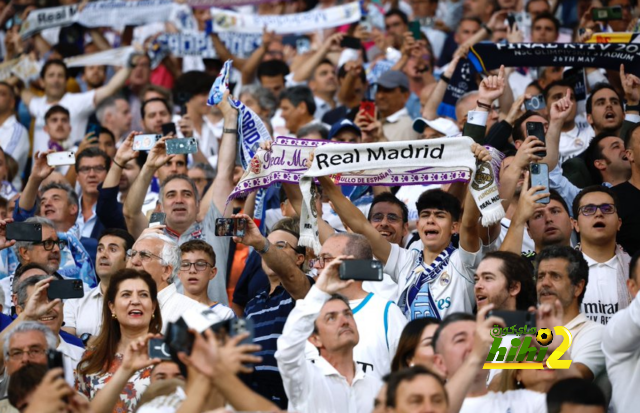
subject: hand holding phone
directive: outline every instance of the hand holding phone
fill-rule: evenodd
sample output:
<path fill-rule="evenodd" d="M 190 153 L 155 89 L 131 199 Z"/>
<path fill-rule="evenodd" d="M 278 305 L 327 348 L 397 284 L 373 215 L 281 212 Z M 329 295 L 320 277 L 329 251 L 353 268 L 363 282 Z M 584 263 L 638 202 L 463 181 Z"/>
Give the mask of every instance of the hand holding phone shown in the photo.
<path fill-rule="evenodd" d="M 82 280 L 72 279 L 66 280 L 52 280 L 49 284 L 49 286 L 47 290 L 47 294 L 50 301 L 57 299 L 73 299 L 82 298 L 84 295 L 84 290 Z"/>
<path fill-rule="evenodd" d="M 537 122 L 527 121 L 526 124 L 527 136 L 534 136 L 544 143 L 546 146 L 544 126 L 542 122 Z M 544 158 L 546 155 L 546 149 L 539 151 L 534 153 L 534 155 Z"/>
<path fill-rule="evenodd" d="M 150 151 L 155 145 L 163 136 L 159 134 L 142 134 L 134 136 L 133 148 L 131 148 L 135 151 Z"/>
<path fill-rule="evenodd" d="M 339 268 L 339 278 L 342 280 L 349 280 L 351 279 L 361 281 L 370 281 L 381 282 L 383 279 L 383 270 L 381 262 L 373 260 L 368 260 L 343 260 Z"/>
<path fill-rule="evenodd" d="M 156 226 L 165 225 L 166 219 L 166 214 L 163 212 L 153 212 L 151 216 L 149 222 L 149 228 L 156 227 Z"/>
<path fill-rule="evenodd" d="M 360 111 L 368 115 L 374 120 L 376 119 L 376 109 L 375 102 L 371 101 L 363 100 L 360 104 Z"/>
<path fill-rule="evenodd" d="M 539 186 L 543 186 L 545 189 L 536 192 L 534 195 L 548 193 L 550 188 L 549 183 L 549 174 L 548 165 L 544 163 L 531 163 L 529 167 L 530 175 L 530 187 Z M 547 204 L 551 201 L 549 196 L 543 198 L 536 201 L 538 203 Z"/>
<path fill-rule="evenodd" d="M 242 238 L 245 234 L 247 222 L 245 218 L 217 218 L 215 225 L 215 236 L 238 237 Z"/>
<path fill-rule="evenodd" d="M 524 311 L 512 311 L 496 310 L 492 310 L 487 313 L 487 318 L 492 317 L 497 317 L 503 319 L 507 328 L 514 326 L 516 330 L 522 328 L 526 328 L 526 330 L 531 330 L 532 328 L 536 328 L 536 317 L 535 313 Z"/>
<path fill-rule="evenodd" d="M 38 242 L 42 241 L 42 225 L 37 223 L 15 222 L 11 222 L 6 225 L 6 240 L 24 241 L 33 242 Z"/>
<path fill-rule="evenodd" d="M 341 39 L 340 47 L 358 50 L 360 50 L 362 46 L 361 41 L 357 38 L 349 36 L 346 36 Z"/>
<path fill-rule="evenodd" d="M 623 16 L 623 11 L 621 6 L 615 6 L 611 7 L 593 8 L 592 11 L 592 17 L 594 21 L 622 20 Z"/>
<path fill-rule="evenodd" d="M 76 161 L 75 152 L 69 151 L 64 151 L 58 152 L 51 153 L 47 155 L 47 164 L 53 167 L 57 166 L 70 165 L 75 165 Z"/>

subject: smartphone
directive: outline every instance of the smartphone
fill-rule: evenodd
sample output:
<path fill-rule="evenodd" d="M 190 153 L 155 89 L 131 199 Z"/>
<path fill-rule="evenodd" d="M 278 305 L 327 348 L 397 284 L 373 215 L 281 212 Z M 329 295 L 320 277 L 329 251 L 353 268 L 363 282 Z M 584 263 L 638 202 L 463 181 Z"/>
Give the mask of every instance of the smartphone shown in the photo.
<path fill-rule="evenodd" d="M 297 39 L 296 40 L 296 51 L 298 55 L 304 54 L 308 52 L 309 51 L 311 47 L 310 40 L 306 37 L 301 37 Z"/>
<path fill-rule="evenodd" d="M 416 20 L 409 22 L 409 30 L 412 34 L 412 35 L 415 40 L 420 40 L 422 37 L 421 26 L 420 21 Z"/>
<path fill-rule="evenodd" d="M 165 123 L 161 125 L 162 130 L 162 134 L 163 136 L 167 136 L 173 132 L 173 136 L 177 136 L 177 132 L 175 123 L 171 122 L 167 123 Z"/>
<path fill-rule="evenodd" d="M 148 356 L 150 360 L 156 358 L 162 360 L 171 360 L 170 350 L 167 345 L 162 338 L 153 338 L 149 340 L 148 347 Z"/>
<path fill-rule="evenodd" d="M 376 108 L 375 103 L 376 102 L 363 100 L 360 105 L 360 111 L 362 111 L 368 114 L 375 120 L 376 118 Z"/>
<path fill-rule="evenodd" d="M 148 151 L 152 149 L 158 140 L 159 141 L 163 136 L 159 134 L 143 134 L 135 136 L 133 146 L 133 151 Z"/>
<path fill-rule="evenodd" d="M 545 138 L 544 125 L 540 122 L 530 122 L 532 121 L 526 123 L 527 136 L 534 136 L 546 144 Z M 542 157 L 546 157 L 546 149 L 533 153 L 537 156 Z"/>
<path fill-rule="evenodd" d="M 507 19 L 509 27 L 513 30 L 515 25 L 516 25 L 516 19 L 514 14 L 513 13 L 509 13 L 507 16 Z"/>
<path fill-rule="evenodd" d="M 241 341 L 240 344 L 253 344 L 255 333 L 254 334 L 255 329 L 253 321 L 254 320 L 242 318 L 235 318 L 222 321 L 211 326 L 210 328 L 213 332 L 221 334 L 226 334 L 230 337 L 234 337 L 248 332 L 249 336 Z"/>
<path fill-rule="evenodd" d="M 370 20 L 367 16 L 363 16 L 360 21 L 359 24 L 365 32 L 371 32 L 373 27 L 372 28 L 372 24 Z"/>
<path fill-rule="evenodd" d="M 149 222 L 149 228 L 155 227 L 161 225 L 165 225 L 166 218 L 166 214 L 163 212 L 153 212 L 151 216 Z"/>
<path fill-rule="evenodd" d="M 531 187 L 536 186 L 542 186 L 546 189 L 536 192 L 536 194 L 541 193 L 545 193 L 549 191 L 549 174 L 548 165 L 545 163 L 531 163 L 529 168 L 530 172 L 530 181 Z M 546 204 L 550 203 L 550 199 L 548 196 L 537 201 L 537 203 Z"/>
<path fill-rule="evenodd" d="M 498 317 L 503 319 L 506 327 L 510 328 L 514 325 L 516 330 L 520 328 L 526 328 L 526 330 L 530 330 L 536 327 L 536 320 L 535 313 L 524 311 L 512 311 L 496 310 L 492 310 L 487 313 L 487 318 L 493 316 Z"/>
<path fill-rule="evenodd" d="M 91 123 L 87 125 L 87 134 L 93 134 L 94 137 L 97 138 L 99 137 L 101 126 L 97 124 Z"/>
<path fill-rule="evenodd" d="M 189 328 L 183 318 L 179 318 L 175 323 L 168 323 L 165 341 L 169 346 L 171 353 L 185 352 L 188 356 L 191 352 L 195 338 L 193 334 L 189 332 Z"/>
<path fill-rule="evenodd" d="M 50 301 L 58 298 L 61 299 L 73 299 L 82 298 L 84 295 L 84 290 L 82 280 L 70 279 L 68 280 L 55 280 L 51 281 L 47 290 L 47 294 Z"/>
<path fill-rule="evenodd" d="M 341 40 L 340 47 L 358 50 L 360 50 L 362 46 L 361 41 L 357 38 L 349 36 L 346 36 Z"/>
<path fill-rule="evenodd" d="M 546 108 L 546 104 L 545 99 L 543 94 L 539 94 L 539 95 L 534 96 L 530 99 L 526 99 L 524 102 L 525 109 L 527 110 L 538 111 L 543 109 Z"/>
<path fill-rule="evenodd" d="M 42 241 L 42 225 L 37 223 L 15 222 L 6 224 L 6 240 L 12 240 L 21 241 L 38 242 Z"/>
<path fill-rule="evenodd" d="M 51 349 L 47 351 L 47 366 L 49 370 L 55 369 L 56 368 L 60 368 L 64 369 L 64 365 L 63 356 L 62 352 L 52 349 Z"/>
<path fill-rule="evenodd" d="M 576 101 L 581 101 L 586 100 L 587 96 L 587 88 L 586 83 L 585 68 L 573 68 L 563 72 L 563 79 L 572 84 L 574 88 L 574 92 Z"/>
<path fill-rule="evenodd" d="M 170 139 L 166 141 L 166 150 L 167 154 L 191 154 L 196 153 L 198 149 L 197 140 L 194 138 L 178 138 L 174 139 Z"/>
<path fill-rule="evenodd" d="M 240 218 L 217 218 L 215 225 L 215 232 L 216 236 L 227 236 L 244 237 L 246 229 L 247 224 L 246 219 Z"/>
<path fill-rule="evenodd" d="M 381 262 L 373 260 L 346 260 L 341 263 L 339 270 L 339 275 L 340 279 L 345 280 L 372 281 L 381 282 L 383 279 L 383 267 Z"/>
<path fill-rule="evenodd" d="M 75 165 L 76 162 L 75 152 L 69 151 L 63 151 L 61 152 L 55 152 L 47 155 L 47 164 L 50 166 Z"/>
<path fill-rule="evenodd" d="M 620 20 L 623 18 L 622 6 L 615 6 L 611 7 L 593 8 L 592 11 L 592 17 L 594 21 Z"/>

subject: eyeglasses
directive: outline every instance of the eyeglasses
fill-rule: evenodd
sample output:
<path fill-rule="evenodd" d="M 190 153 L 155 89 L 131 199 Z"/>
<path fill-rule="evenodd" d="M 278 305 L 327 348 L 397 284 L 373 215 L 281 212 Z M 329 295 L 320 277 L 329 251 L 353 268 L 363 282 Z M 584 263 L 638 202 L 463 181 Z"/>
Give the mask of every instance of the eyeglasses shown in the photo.
<path fill-rule="evenodd" d="M 182 261 L 180 265 L 180 270 L 183 271 L 188 271 L 190 270 L 192 265 L 195 267 L 196 271 L 201 272 L 206 270 L 209 266 L 213 267 L 213 265 L 205 261 L 190 262 L 186 261 Z"/>
<path fill-rule="evenodd" d="M 282 250 L 288 247 L 289 247 L 294 250 L 296 250 L 296 248 L 286 241 L 278 241 L 273 244 L 277 249 Z"/>
<path fill-rule="evenodd" d="M 613 214 L 617 211 L 615 205 L 606 203 L 607 204 L 603 204 L 597 205 L 591 204 L 585 205 L 579 208 L 578 212 L 584 216 L 590 216 L 595 214 L 598 209 L 604 214 Z"/>
<path fill-rule="evenodd" d="M 377 223 L 382 222 L 386 216 L 388 222 L 391 223 L 398 223 L 401 221 L 401 217 L 395 214 L 389 214 L 377 213 L 372 215 L 371 220 L 372 222 Z"/>
<path fill-rule="evenodd" d="M 9 358 L 14 361 L 18 361 L 22 360 L 25 353 L 29 357 L 27 358 L 32 359 L 36 357 L 44 355 L 46 353 L 46 349 L 39 347 L 34 347 L 27 350 L 28 351 L 18 350 L 19 349 L 9 351 Z"/>
<path fill-rule="evenodd" d="M 81 174 L 87 174 L 91 171 L 93 171 L 96 173 L 106 172 L 106 167 L 102 165 L 97 165 L 99 166 L 83 166 L 78 168 L 77 172 Z"/>
<path fill-rule="evenodd" d="M 136 255 L 140 254 L 140 260 L 143 262 L 147 262 L 151 260 L 152 258 L 156 258 L 164 262 L 163 258 L 157 255 L 151 253 L 147 251 L 137 251 L 132 249 L 128 249 L 126 253 L 126 257 L 129 259 L 133 259 Z"/>
<path fill-rule="evenodd" d="M 335 257 L 329 256 L 320 256 L 316 259 L 312 260 L 310 260 L 310 264 L 313 268 L 317 262 L 318 264 L 318 268 L 323 269 L 327 263 L 329 263 L 335 259 Z"/>
<path fill-rule="evenodd" d="M 55 239 L 48 239 L 46 240 L 32 243 L 35 245 L 42 245 L 43 247 L 46 251 L 50 251 L 57 245 L 60 250 L 62 250 L 66 244 L 66 241 L 58 239 L 54 240 Z"/>

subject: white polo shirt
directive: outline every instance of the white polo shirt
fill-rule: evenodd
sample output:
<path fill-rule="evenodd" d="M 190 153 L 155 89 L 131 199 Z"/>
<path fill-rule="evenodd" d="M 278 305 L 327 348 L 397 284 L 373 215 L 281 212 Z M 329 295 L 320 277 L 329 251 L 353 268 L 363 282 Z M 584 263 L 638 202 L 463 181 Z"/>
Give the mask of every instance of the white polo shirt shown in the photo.
<path fill-rule="evenodd" d="M 102 323 L 103 302 L 104 298 L 101 288 L 101 284 L 92 289 L 83 297 L 79 299 L 69 299 L 65 301 L 64 310 L 64 326 L 76 329 L 76 336 L 79 337 L 83 334 L 88 333 L 95 337 L 99 335 L 101 329 Z"/>
<path fill-rule="evenodd" d="M 395 244 L 391 244 L 391 251 L 383 272 L 390 275 L 397 283 L 401 293 L 398 305 L 409 320 L 430 316 L 442 319 L 449 313 L 458 312 L 464 312 L 471 313 L 475 304 L 474 287 L 474 277 L 475 271 L 484 254 L 482 249 L 475 253 L 471 253 L 459 248 L 452 251 L 448 264 L 444 266 L 438 266 L 436 261 L 441 260 L 442 254 L 428 267 L 437 267 L 435 277 L 429 282 L 418 284 L 418 279 L 425 273 L 422 258 L 422 250 L 417 248 L 415 243 L 406 250 Z M 410 292 L 414 284 L 419 290 L 417 294 Z"/>
<path fill-rule="evenodd" d="M 582 253 L 589 266 L 589 279 L 580 312 L 585 314 L 588 319 L 600 324 L 606 325 L 610 318 L 619 310 L 617 287 L 617 272 L 619 268 L 619 261 L 615 255 L 608 261 L 604 263 L 599 263 Z"/>
<path fill-rule="evenodd" d="M 163 334 L 166 330 L 168 323 L 177 321 L 182 315 L 182 314 L 191 309 L 195 309 L 206 310 L 208 307 L 200 303 L 177 292 L 175 284 L 171 284 L 158 292 L 158 300 L 162 316 L 163 325 L 162 328 Z"/>
<path fill-rule="evenodd" d="M 95 90 L 82 93 L 66 93 L 60 101 L 53 104 L 47 103 L 46 96 L 32 98 L 29 107 L 29 111 L 35 119 L 33 147 L 33 155 L 38 151 L 44 151 L 48 150 L 49 135 L 43 129 L 45 125 L 44 117 L 47 111 L 55 104 L 65 107 L 70 113 L 71 133 L 69 138 L 72 144 L 81 141 L 84 137 L 89 118 L 96 108 L 94 104 Z"/>
<path fill-rule="evenodd" d="M 370 413 L 373 408 L 373 401 L 382 384 L 378 378 L 364 373 L 358 368 L 351 384 L 330 364 L 321 356 L 312 361 L 305 357 L 305 345 L 314 330 L 314 322 L 318 317 L 323 306 L 330 296 L 313 285 L 304 299 L 297 300 L 296 305 L 287 318 L 282 334 L 278 339 L 275 356 L 289 402 L 288 410 L 309 413 Z"/>
<path fill-rule="evenodd" d="M 640 401 L 640 362 L 640 347 L 638 343 L 640 339 L 640 297 L 636 295 L 630 306 L 614 315 L 604 329 L 602 340 L 602 350 L 605 357 L 607 373 L 613 388 L 613 402 L 616 412 L 632 412 L 637 411 Z"/>
<path fill-rule="evenodd" d="M 63 338 L 59 336 L 59 344 L 57 348 L 63 355 L 63 360 L 65 376 L 65 380 L 72 386 L 76 385 L 75 384 L 75 377 L 74 372 L 77 368 L 78 364 L 81 360 L 85 350 L 82 348 L 65 342 Z"/>
<path fill-rule="evenodd" d="M 395 355 L 400 336 L 404 327 L 408 321 L 396 304 L 370 293 L 364 299 L 348 301 L 353 312 L 360 338 L 358 345 L 353 350 L 354 359 L 359 367 L 365 373 L 374 375 L 380 379 L 390 372 L 391 361 Z"/>
<path fill-rule="evenodd" d="M 518 389 L 505 392 L 490 392 L 484 396 L 476 397 L 469 397 L 465 398 L 459 413 L 475 413 L 480 412 L 503 413 L 547 413 L 546 400 L 546 393 L 540 393 L 524 389 Z"/>

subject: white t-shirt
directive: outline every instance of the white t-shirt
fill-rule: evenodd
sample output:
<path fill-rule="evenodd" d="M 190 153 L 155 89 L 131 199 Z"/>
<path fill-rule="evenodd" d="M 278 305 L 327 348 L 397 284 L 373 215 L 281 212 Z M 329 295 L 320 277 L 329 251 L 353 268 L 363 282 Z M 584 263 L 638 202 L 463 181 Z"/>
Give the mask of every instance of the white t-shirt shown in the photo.
<path fill-rule="evenodd" d="M 359 368 L 368 375 L 376 376 L 381 379 L 385 375 L 390 373 L 391 362 L 395 354 L 400 336 L 404 327 L 408 322 L 399 308 L 393 303 L 371 293 L 362 300 L 349 300 L 359 334 L 359 342 L 353 351 L 353 356 Z"/>
<path fill-rule="evenodd" d="M 422 259 L 422 250 L 412 246 L 407 251 L 396 244 L 392 244 L 390 254 L 384 269 L 398 284 L 401 294 L 398 304 L 406 317 L 412 320 L 430 316 L 442 319 L 449 313 L 458 312 L 464 312 L 471 313 L 475 304 L 474 287 L 474 277 L 475 271 L 484 254 L 482 249 L 475 253 L 466 252 L 461 248 L 452 251 L 447 264 L 437 269 L 431 281 L 420 283 L 417 294 L 408 292 L 421 275 L 425 274 Z M 443 253 L 435 260 L 439 262 Z M 427 267 L 431 269 L 435 262 Z"/>
<path fill-rule="evenodd" d="M 547 413 L 546 402 L 546 394 L 523 389 L 509 391 L 502 393 L 490 392 L 482 397 L 467 397 L 464 401 L 459 413 L 475 413 L 480 412 L 503 413 Z"/>
<path fill-rule="evenodd" d="M 583 255 L 589 266 L 589 279 L 580 312 L 585 314 L 588 319 L 600 324 L 606 325 L 610 318 L 619 310 L 617 287 L 617 273 L 619 265 L 618 259 L 615 255 L 608 261 L 604 263 L 598 263 L 583 253 Z"/>
<path fill-rule="evenodd" d="M 567 160 L 576 156 L 584 152 L 587 148 L 591 140 L 594 136 L 592 127 L 585 127 L 582 125 L 577 124 L 571 131 L 561 133 L 559 144 L 559 164 L 561 164 Z"/>
<path fill-rule="evenodd" d="M 60 101 L 56 103 L 68 109 L 70 113 L 71 133 L 69 138 L 72 144 L 81 141 L 84 137 L 89 117 L 95 110 L 94 98 L 95 96 L 95 90 L 82 93 L 66 93 Z M 35 119 L 33 149 L 34 154 L 38 151 L 46 151 L 48 148 L 49 135 L 43 129 L 45 125 L 44 117 L 48 109 L 55 105 L 46 102 L 46 96 L 41 97 L 33 97 L 29 105 L 29 111 Z"/>

